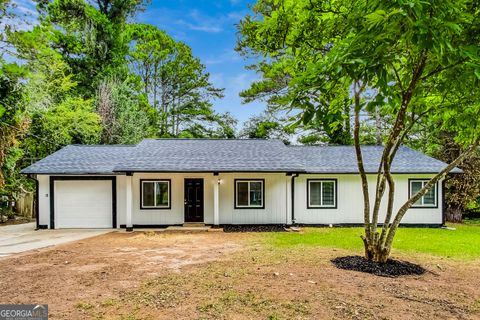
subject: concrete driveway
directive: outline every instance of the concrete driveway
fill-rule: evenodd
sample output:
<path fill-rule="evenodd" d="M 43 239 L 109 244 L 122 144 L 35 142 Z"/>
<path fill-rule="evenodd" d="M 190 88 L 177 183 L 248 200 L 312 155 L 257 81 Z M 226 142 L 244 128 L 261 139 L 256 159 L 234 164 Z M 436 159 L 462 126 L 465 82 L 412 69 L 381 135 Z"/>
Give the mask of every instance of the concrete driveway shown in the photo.
<path fill-rule="evenodd" d="M 35 223 L 25 223 L 27 224 L 11 225 L 0 227 L 0 257 L 6 256 L 30 250 L 38 249 L 46 247 L 65 243 L 103 234 L 113 231 L 110 229 L 73 229 L 51 230 L 39 230 L 35 231 Z"/>

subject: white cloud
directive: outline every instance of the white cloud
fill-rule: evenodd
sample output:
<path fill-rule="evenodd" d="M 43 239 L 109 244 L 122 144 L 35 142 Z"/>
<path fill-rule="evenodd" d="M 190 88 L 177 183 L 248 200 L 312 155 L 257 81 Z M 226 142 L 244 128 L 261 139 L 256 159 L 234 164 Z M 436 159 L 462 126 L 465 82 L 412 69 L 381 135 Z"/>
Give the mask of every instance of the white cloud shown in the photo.
<path fill-rule="evenodd" d="M 16 30 L 30 30 L 33 26 L 38 24 L 38 13 L 34 2 L 30 0 L 17 0 L 11 4 L 9 10 L 14 16 L 6 18 L 2 22 L 1 29 L 3 30 L 7 25 L 11 27 Z"/>
<path fill-rule="evenodd" d="M 242 91 L 249 88 L 250 86 L 257 78 L 255 75 L 249 74 L 245 72 L 244 72 L 230 78 L 230 84 L 229 86 L 236 89 L 237 94 L 241 91 Z"/>
<path fill-rule="evenodd" d="M 214 73 L 210 74 L 210 80 L 214 85 L 218 87 L 222 87 L 226 89 L 226 94 L 228 95 L 237 96 L 242 91 L 249 88 L 254 81 L 258 80 L 258 76 L 249 72 L 241 72 L 241 73 L 230 75 L 226 75 L 223 73 Z"/>
<path fill-rule="evenodd" d="M 245 11 L 237 11 L 239 12 L 234 11 L 227 14 L 229 15 L 226 16 L 228 20 L 235 22 L 237 22 L 244 18 L 247 14 L 249 12 Z"/>
<path fill-rule="evenodd" d="M 179 20 L 179 24 L 180 23 L 191 30 L 204 32 L 211 33 L 218 33 L 223 31 L 222 23 L 222 19 L 220 19 L 203 14 L 199 11 L 195 9 L 196 10 L 192 10 L 188 13 L 189 23 L 184 20 Z"/>
<path fill-rule="evenodd" d="M 177 20 L 176 22 L 177 24 L 185 27 L 191 30 L 198 31 L 200 31 L 210 33 L 218 33 L 223 31 L 223 29 L 219 26 L 211 25 L 207 23 L 203 22 L 194 23 L 190 23 L 183 20 Z"/>
<path fill-rule="evenodd" d="M 265 102 L 257 101 L 242 105 L 239 93 L 243 90 L 249 88 L 252 82 L 258 79 L 256 74 L 248 72 L 242 72 L 230 76 L 223 73 L 213 73 L 209 76 L 211 81 L 216 87 L 225 88 L 225 98 L 213 101 L 214 107 L 217 112 L 223 112 L 230 111 L 239 121 L 239 127 L 251 116 L 254 114 L 258 114 L 265 110 L 266 106 Z"/>
<path fill-rule="evenodd" d="M 210 80 L 214 86 L 221 88 L 224 87 L 225 82 L 224 81 L 224 74 L 222 73 L 214 73 L 210 74 Z"/>
<path fill-rule="evenodd" d="M 31 16 L 36 18 L 37 16 L 38 18 L 38 13 L 36 10 L 34 4 L 33 6 L 33 2 L 28 1 L 21 1 L 16 3 L 16 6 L 15 10 L 16 10 L 21 14 Z"/>
<path fill-rule="evenodd" d="M 208 57 L 204 59 L 205 64 L 208 65 L 221 64 L 227 62 L 233 62 L 241 60 L 241 56 L 234 50 L 229 48 L 225 50 L 221 53 L 219 55 L 213 56 Z"/>
<path fill-rule="evenodd" d="M 191 30 L 204 32 L 211 33 L 219 33 L 224 31 L 226 25 L 231 25 L 236 23 L 245 16 L 245 12 L 230 12 L 224 15 L 216 16 L 210 16 L 203 13 L 198 10 L 191 10 L 188 14 L 189 19 L 187 21 L 184 19 L 178 19 L 176 23 L 185 27 Z"/>

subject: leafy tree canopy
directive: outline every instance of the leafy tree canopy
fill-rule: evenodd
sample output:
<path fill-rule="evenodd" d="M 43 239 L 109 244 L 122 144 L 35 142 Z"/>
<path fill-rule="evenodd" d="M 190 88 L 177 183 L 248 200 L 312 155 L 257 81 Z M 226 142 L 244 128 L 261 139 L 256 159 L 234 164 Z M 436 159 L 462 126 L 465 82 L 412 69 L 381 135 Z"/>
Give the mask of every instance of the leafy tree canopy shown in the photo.
<path fill-rule="evenodd" d="M 247 16 L 240 24 L 239 48 L 248 54 L 260 54 L 274 61 L 285 58 L 296 63 L 291 68 L 301 72 L 290 72 L 288 99 L 290 107 L 302 110 L 298 114 L 298 123 L 308 124 L 337 113 L 339 109 L 334 106 L 323 108 L 323 104 L 315 101 L 336 101 L 336 92 L 347 89 L 354 116 L 354 141 L 364 196 L 365 246 L 367 258 L 382 262 L 387 260 L 398 225 L 409 207 L 477 147 L 479 141 L 480 103 L 478 88 L 480 76 L 480 13 L 478 1 L 435 1 L 385 1 L 328 1 L 260 0 L 253 7 L 253 15 Z M 442 130 L 456 133 L 454 141 L 466 149 L 448 167 L 433 178 L 415 195 L 394 212 L 393 202 L 395 191 L 395 183 L 389 171 L 397 150 L 415 123 L 426 118 L 435 122 Z M 377 175 L 374 202 L 370 203 L 368 180 L 363 168 L 363 159 L 360 147 L 360 118 L 362 113 L 375 111 L 391 116 L 392 124 L 384 142 L 385 147 Z M 387 189 L 387 209 L 381 231 L 377 231 L 380 205 Z"/>
<path fill-rule="evenodd" d="M 190 49 L 186 44 L 175 41 L 164 32 L 152 26 L 141 24 L 131 26 L 129 32 L 134 43 L 129 54 L 130 67 L 141 79 L 144 85 L 144 93 L 149 101 L 158 114 L 158 135 L 170 137 L 182 136 L 193 137 L 203 137 L 208 136 L 209 126 L 214 125 L 221 127 L 226 124 L 221 121 L 222 115 L 216 115 L 212 107 L 211 99 L 223 98 L 223 90 L 213 86 L 209 79 L 209 74 L 205 71 L 205 67 L 198 58 L 194 57 Z"/>
<path fill-rule="evenodd" d="M 18 191 L 30 190 L 34 185 L 18 173 L 20 169 L 70 143 L 87 144 L 136 143 L 146 137 L 172 136 L 197 137 L 234 137 L 236 121 L 230 114 L 218 114 L 213 109 L 211 100 L 223 97 L 222 90 L 213 86 L 205 67 L 186 44 L 175 41 L 164 32 L 151 25 L 135 23 L 135 15 L 146 7 L 147 1 L 141 0 L 37 0 L 38 23 L 27 30 L 17 30 L 5 23 L 6 17 L 11 18 L 7 1 L 0 1 L 0 24 L 4 30 L 1 37 L 1 54 L 8 51 L 9 58 L 22 63 L 17 64 L 7 63 L 0 56 L 0 193 L 13 199 Z"/>

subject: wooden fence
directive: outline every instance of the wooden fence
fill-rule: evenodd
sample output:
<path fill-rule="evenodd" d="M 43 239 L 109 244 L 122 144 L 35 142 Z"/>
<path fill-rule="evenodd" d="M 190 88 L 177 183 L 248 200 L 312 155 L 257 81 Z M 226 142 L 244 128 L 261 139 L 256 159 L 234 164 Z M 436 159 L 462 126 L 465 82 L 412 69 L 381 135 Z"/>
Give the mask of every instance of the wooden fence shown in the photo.
<path fill-rule="evenodd" d="M 22 193 L 18 198 L 16 202 L 15 209 L 17 215 L 22 216 L 29 219 L 34 218 L 35 218 L 34 201 L 34 193 Z"/>

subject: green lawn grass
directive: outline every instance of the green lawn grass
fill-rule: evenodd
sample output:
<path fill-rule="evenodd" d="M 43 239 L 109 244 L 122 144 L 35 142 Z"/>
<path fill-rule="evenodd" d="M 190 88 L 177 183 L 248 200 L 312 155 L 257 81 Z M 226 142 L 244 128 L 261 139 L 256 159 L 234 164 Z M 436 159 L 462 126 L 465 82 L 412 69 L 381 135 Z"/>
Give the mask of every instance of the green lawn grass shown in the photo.
<path fill-rule="evenodd" d="M 436 228 L 400 228 L 397 233 L 395 238 L 393 247 L 395 251 L 414 252 L 429 254 L 454 259 L 469 260 L 480 259 L 480 225 L 449 225 L 456 230 L 451 230 Z M 363 250 L 363 243 L 359 236 L 363 233 L 363 228 L 304 228 L 304 233 L 274 233 L 265 238 L 266 243 L 275 247 L 284 248 L 299 246 L 312 246 Z"/>
<path fill-rule="evenodd" d="M 475 217 L 469 218 L 471 217 L 466 217 L 465 219 L 464 217 L 463 223 L 466 224 L 470 225 L 475 224 L 480 225 L 480 219 L 479 217 Z"/>

